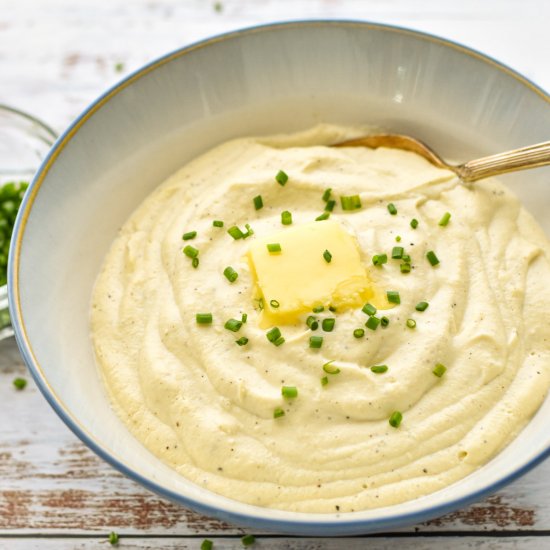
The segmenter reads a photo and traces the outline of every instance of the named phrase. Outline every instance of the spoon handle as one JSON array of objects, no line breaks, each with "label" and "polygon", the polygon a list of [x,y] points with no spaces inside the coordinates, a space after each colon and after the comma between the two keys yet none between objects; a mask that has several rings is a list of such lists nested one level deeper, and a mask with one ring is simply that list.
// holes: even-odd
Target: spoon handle
[{"label": "spoon handle", "polygon": [[509,172],[542,166],[550,164],[550,141],[545,142],[514,150],[473,160],[456,167],[456,171],[462,180],[466,182],[473,182],[485,178]]}]

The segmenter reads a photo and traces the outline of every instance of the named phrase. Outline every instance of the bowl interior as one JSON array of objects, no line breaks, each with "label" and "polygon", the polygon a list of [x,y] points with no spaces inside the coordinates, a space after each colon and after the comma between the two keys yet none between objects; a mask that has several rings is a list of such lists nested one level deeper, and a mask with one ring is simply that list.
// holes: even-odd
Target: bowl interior
[{"label": "bowl interior", "polygon": [[[463,160],[548,139],[550,132],[550,104],[547,97],[502,67],[482,57],[436,39],[402,30],[358,23],[318,22],[288,24],[247,30],[208,41],[168,56],[135,74],[95,103],[67,132],[42,167],[19,217],[11,257],[11,304],[19,345],[48,399],[72,428],[102,455],[153,488],[184,503],[226,519],[301,534],[348,534],[392,527],[438,515],[469,500],[517,472],[550,447],[550,435],[545,420],[550,414],[549,399],[517,440],[488,465],[454,485],[429,496],[389,508],[363,512],[341,517],[298,514],[262,509],[228,500],[195,486],[164,465],[134,439],[112,411],[95,364],[89,336],[89,304],[92,287],[104,256],[122,223],[155,186],[190,159],[219,143],[237,136],[295,131],[322,122],[378,125],[420,137],[449,158]],[[548,168],[502,177],[513,188],[550,236]]]}]

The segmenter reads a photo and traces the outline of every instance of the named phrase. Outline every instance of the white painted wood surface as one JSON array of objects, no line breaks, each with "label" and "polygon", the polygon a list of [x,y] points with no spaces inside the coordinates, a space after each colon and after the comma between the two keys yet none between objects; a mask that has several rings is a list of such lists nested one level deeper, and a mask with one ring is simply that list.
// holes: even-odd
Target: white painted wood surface
[{"label": "white painted wood surface", "polygon": [[[60,131],[98,95],[130,71],[167,52],[213,34],[277,20],[316,18],[352,18],[411,27],[461,42],[494,57],[516,69],[545,89],[550,89],[550,42],[547,38],[550,4],[545,0],[455,0],[222,0],[220,12],[210,0],[0,0],[0,102],[32,112]],[[203,537],[212,538],[216,548],[240,548],[241,529],[201,516],[156,497],[114,471],[78,441],[51,410],[32,382],[20,393],[11,386],[14,376],[27,376],[13,340],[0,343],[0,549],[43,548],[110,548],[105,535],[113,529],[121,535],[120,548],[199,548]],[[447,549],[550,548],[550,462],[546,462],[510,486],[482,502],[439,519],[385,536],[341,539],[306,539],[260,536],[256,547],[282,549],[390,548],[397,545],[419,549]]]}]

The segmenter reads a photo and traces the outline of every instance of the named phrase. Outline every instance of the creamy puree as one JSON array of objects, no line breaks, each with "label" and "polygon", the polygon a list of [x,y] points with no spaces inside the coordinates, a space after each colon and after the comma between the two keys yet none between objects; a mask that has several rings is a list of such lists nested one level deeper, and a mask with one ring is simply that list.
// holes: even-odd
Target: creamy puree
[{"label": "creamy puree", "polygon": [[[124,225],[106,257],[93,294],[91,329],[97,358],[116,411],[144,446],[183,476],[212,491],[254,505],[305,512],[348,512],[395,504],[441,489],[485,464],[517,435],[545,398],[549,382],[550,271],[548,239],[510,191],[493,179],[467,186],[413,153],[386,149],[328,148],[329,144],[364,133],[363,129],[321,125],[306,132],[285,136],[239,139],[223,144],[186,165],[151,194]],[[382,304],[390,326],[369,330],[361,307],[316,315],[336,318],[333,332],[310,331],[305,323],[307,312],[294,324],[279,326],[286,342],[278,347],[267,341],[246,252],[253,240],[283,231],[281,211],[292,211],[293,227],[311,222],[324,211],[323,191],[330,186],[333,196],[360,194],[362,208],[345,213],[338,202],[331,216],[355,236],[363,263],[374,289],[399,291],[401,304]],[[398,244],[411,256],[411,272],[404,275],[390,251]],[[226,229],[248,223],[255,233],[248,239],[233,240]],[[224,329],[225,321],[245,314],[249,317],[237,333]],[[181,249],[188,243],[200,250],[197,269]],[[287,400],[280,394],[283,384],[297,387],[298,397]],[[198,312],[212,312],[212,325],[198,325],[195,317]],[[308,348],[312,333],[325,337],[320,350]],[[395,410],[403,414],[401,425],[395,429],[387,421]],[[380,267],[373,266],[372,255],[388,253],[388,262]],[[341,372],[327,375],[321,366],[332,359]],[[232,284],[222,274],[229,265],[239,273]],[[283,187],[274,180],[281,168],[290,177]],[[441,262],[434,268],[425,257],[432,249]],[[453,214],[448,226],[437,225],[445,211]],[[438,362],[448,369],[440,378],[432,373]],[[255,211],[252,198],[262,195],[264,207]],[[386,373],[372,373],[371,365],[388,365]],[[195,240],[182,241],[182,233],[197,231]],[[423,313],[414,309],[421,300],[430,304]],[[355,339],[353,329],[363,327],[366,336]],[[242,347],[234,342],[242,335],[250,340]],[[286,412],[282,418],[273,418],[278,406]],[[395,216],[387,211],[389,201],[398,209]],[[224,220],[224,228],[213,227],[212,220]],[[414,330],[406,325],[407,318],[417,321]],[[413,217],[420,222],[415,230],[409,224]]]}]

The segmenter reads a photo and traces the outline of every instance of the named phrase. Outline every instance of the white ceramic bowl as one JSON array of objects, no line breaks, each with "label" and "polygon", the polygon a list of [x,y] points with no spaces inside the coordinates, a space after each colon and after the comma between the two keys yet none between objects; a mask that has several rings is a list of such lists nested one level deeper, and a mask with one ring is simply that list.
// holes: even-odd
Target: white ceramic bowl
[{"label": "white ceramic bowl", "polygon": [[[222,35],[174,52],[131,75],[92,104],[61,137],[36,176],[18,218],[11,254],[9,287],[12,319],[21,351],[40,388],[57,413],[90,448],[121,471],[161,495],[205,513],[248,526],[298,534],[321,535],[352,534],[394,528],[431,518],[465,505],[501,487],[539,462],[550,450],[550,432],[547,427],[550,407],[549,399],[517,439],[490,463],[447,489],[395,506],[356,513],[323,515],[283,512],[246,505],[211,493],[182,478],[142,447],[113,413],[96,368],[89,336],[88,313],[92,286],[102,260],[123,221],[160,182],[193,157],[219,143],[237,136],[300,130],[321,121],[349,124],[364,123],[377,124],[422,138],[448,157],[462,160],[549,139],[550,133],[550,98],[525,79],[495,61],[453,43],[407,30],[358,22],[318,21],[264,26]],[[550,236],[550,193],[548,168],[505,177]]]}]

